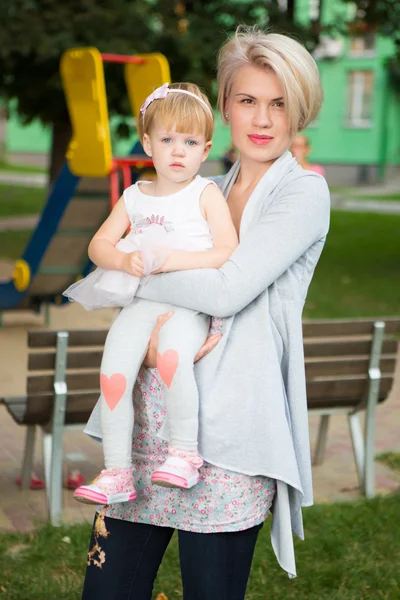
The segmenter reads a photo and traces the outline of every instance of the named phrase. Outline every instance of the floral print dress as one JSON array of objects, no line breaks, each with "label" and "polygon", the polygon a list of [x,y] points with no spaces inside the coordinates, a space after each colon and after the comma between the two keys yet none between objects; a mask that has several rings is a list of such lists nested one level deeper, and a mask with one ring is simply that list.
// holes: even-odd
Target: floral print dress
[{"label": "floral print dress", "polygon": [[150,483],[151,473],[165,460],[167,453],[167,443],[156,436],[166,415],[163,397],[164,387],[156,369],[141,369],[134,391],[134,402],[135,420],[132,449],[135,472],[135,487],[138,495],[136,501],[108,506],[101,511],[108,517],[202,533],[232,532],[250,528],[264,521],[268,515],[275,493],[275,480],[261,476],[250,476],[223,469],[207,463],[200,469],[201,478],[199,483],[189,490],[159,487]]}]

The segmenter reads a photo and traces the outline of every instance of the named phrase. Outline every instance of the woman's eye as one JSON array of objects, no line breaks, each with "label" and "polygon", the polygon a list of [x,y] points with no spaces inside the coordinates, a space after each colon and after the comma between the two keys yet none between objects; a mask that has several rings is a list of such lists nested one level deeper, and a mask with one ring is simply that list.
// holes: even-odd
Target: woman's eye
[{"label": "woman's eye", "polygon": [[171,140],[171,138],[167,137],[163,138],[162,137],[162,142],[165,143],[169,143]]},{"label": "woman's eye", "polygon": [[280,102],[276,102],[275,105],[276,106],[279,108],[284,108],[284,102],[278,101]]},{"label": "woman's eye", "polygon": [[253,103],[253,100],[249,98],[245,98],[241,100],[241,103],[249,104]]}]

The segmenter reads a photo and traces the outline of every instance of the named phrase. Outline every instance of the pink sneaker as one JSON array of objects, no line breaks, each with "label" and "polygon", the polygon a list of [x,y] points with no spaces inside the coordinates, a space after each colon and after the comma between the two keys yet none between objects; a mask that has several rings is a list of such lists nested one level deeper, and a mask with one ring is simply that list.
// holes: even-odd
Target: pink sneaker
[{"label": "pink sneaker", "polygon": [[203,465],[203,460],[198,456],[197,452],[182,452],[170,447],[168,457],[162,466],[152,473],[151,480],[152,484],[168,487],[174,487],[178,488],[189,489],[198,483],[200,478],[199,469]]},{"label": "pink sneaker", "polygon": [[106,505],[135,500],[137,496],[133,482],[133,467],[125,469],[116,468],[109,470],[102,470],[99,476],[89,485],[83,485],[77,488],[73,495],[75,499],[81,502],[91,504],[99,504]]}]

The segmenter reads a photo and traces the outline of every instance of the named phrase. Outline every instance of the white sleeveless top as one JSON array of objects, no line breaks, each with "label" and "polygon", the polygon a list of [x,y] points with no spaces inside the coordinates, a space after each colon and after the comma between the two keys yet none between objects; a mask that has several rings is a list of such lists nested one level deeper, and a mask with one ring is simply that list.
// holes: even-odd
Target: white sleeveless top
[{"label": "white sleeveless top", "polygon": [[212,181],[197,175],[191,183],[177,193],[167,196],[158,197],[145,194],[142,189],[151,182],[140,181],[126,189],[123,194],[124,202],[131,224],[130,238],[138,241],[140,246],[140,238],[146,238],[146,233],[151,231],[151,237],[153,241],[158,228],[160,239],[170,247],[177,250],[194,251],[202,251],[209,250],[213,247],[213,243],[209,226],[201,211],[200,204],[200,198],[203,191],[209,184],[216,185]]},{"label": "white sleeveless top", "polygon": [[[158,197],[145,194],[138,185],[145,187],[149,182],[140,181],[125,190],[123,196],[125,205],[131,224],[130,233],[116,244],[116,248],[123,252],[141,251],[144,264],[145,275],[149,275],[163,264],[172,250],[195,251],[206,251],[214,247],[208,223],[201,213],[200,202],[201,195],[206,186],[215,183],[197,175],[192,182],[177,193],[168,196]],[[107,270],[97,268],[83,279],[71,285],[63,294],[71,300],[80,303],[87,311],[105,307],[124,307],[132,302],[141,280],[123,271]]]}]

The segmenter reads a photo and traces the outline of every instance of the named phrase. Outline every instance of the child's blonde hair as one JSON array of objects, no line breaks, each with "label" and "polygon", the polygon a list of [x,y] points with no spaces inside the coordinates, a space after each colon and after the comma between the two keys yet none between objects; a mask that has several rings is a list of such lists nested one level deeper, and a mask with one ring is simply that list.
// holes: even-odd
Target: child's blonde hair
[{"label": "child's blonde hair", "polygon": [[211,141],[214,130],[214,118],[212,108],[206,95],[202,93],[197,85],[190,83],[176,83],[169,86],[170,89],[180,89],[185,90],[199,97],[209,108],[209,110],[200,102],[191,96],[183,93],[169,93],[166,97],[152,101],[145,111],[144,115],[139,112],[137,127],[139,138],[143,143],[143,136],[150,133],[156,119],[160,123],[169,130],[175,127],[177,132],[204,135],[206,142]]},{"label": "child's blonde hair", "polygon": [[260,68],[271,69],[276,75],[282,86],[289,120],[289,125],[292,135],[303,129],[316,118],[323,100],[323,93],[317,66],[313,58],[303,45],[288,36],[274,33],[267,33],[256,27],[239,26],[234,36],[223,45],[220,51],[218,63],[218,106],[225,122],[225,103],[231,92],[232,86],[237,72],[240,67],[250,64]]}]

